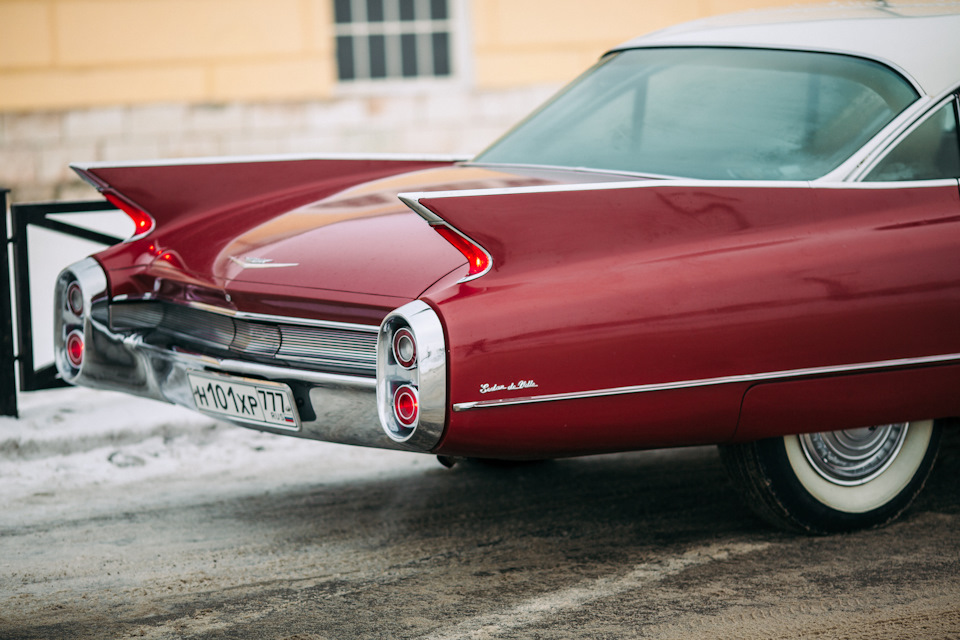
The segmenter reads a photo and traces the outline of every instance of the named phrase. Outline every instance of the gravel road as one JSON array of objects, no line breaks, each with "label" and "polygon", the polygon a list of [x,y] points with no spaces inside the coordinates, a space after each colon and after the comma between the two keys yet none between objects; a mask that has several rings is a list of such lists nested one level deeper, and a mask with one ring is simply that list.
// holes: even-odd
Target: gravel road
[{"label": "gravel road", "polygon": [[[26,422],[2,419],[0,448],[0,639],[53,638],[433,639],[688,638],[960,638],[960,430],[947,433],[940,461],[923,496],[903,521],[879,530],[816,539],[782,534],[761,524],[739,503],[712,448],[646,452],[499,467],[464,461],[448,471],[429,456],[344,447],[271,436],[215,423],[151,403],[106,396],[127,422],[144,427],[92,429],[95,400],[78,409],[62,394],[28,408]],[[73,423],[82,435],[70,446],[57,433]]]}]

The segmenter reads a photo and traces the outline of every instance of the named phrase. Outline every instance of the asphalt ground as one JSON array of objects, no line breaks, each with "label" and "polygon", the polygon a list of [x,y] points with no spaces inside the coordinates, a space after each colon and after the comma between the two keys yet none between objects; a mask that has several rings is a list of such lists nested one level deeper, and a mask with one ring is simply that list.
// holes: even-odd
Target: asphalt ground
[{"label": "asphalt ground", "polygon": [[[0,420],[0,638],[268,638],[272,639],[407,638],[960,638],[960,430],[948,433],[926,491],[902,520],[882,529],[827,537],[796,536],[773,530],[754,518],[729,485],[714,448],[642,452],[501,467],[466,461],[448,470],[428,456],[354,448],[270,436],[123,399],[70,395],[29,405],[22,421]],[[105,403],[113,405],[99,423],[89,416]]]}]

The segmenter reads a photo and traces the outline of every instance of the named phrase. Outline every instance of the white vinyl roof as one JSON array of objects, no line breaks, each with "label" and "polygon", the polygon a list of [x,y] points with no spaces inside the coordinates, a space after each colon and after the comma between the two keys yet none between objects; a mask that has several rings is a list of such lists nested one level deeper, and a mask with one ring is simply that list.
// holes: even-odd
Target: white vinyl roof
[{"label": "white vinyl roof", "polygon": [[845,53],[874,59],[899,69],[914,81],[926,95],[936,96],[960,85],[960,2],[942,2],[900,4],[880,2],[862,3],[835,3],[831,5],[752,11],[682,24],[631,40],[616,49],[665,46],[725,46],[794,49]]}]

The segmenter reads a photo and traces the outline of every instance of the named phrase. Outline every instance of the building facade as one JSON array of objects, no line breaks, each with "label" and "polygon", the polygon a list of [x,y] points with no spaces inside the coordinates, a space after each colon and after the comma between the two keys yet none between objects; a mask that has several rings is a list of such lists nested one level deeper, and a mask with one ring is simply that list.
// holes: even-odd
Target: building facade
[{"label": "building facade", "polygon": [[94,195],[68,169],[69,162],[112,161],[193,156],[347,152],[474,153],[620,41],[682,21],[765,6],[797,4],[797,0],[591,0],[291,0],[0,0],[0,187],[12,188],[14,201],[84,198]]}]

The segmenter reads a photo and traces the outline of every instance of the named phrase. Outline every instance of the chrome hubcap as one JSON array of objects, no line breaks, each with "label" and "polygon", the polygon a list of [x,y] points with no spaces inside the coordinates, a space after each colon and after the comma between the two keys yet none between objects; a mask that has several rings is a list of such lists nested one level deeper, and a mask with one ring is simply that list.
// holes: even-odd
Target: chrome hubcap
[{"label": "chrome hubcap", "polygon": [[800,440],[804,454],[811,465],[823,478],[838,485],[849,486],[864,484],[881,474],[894,460],[902,447],[908,428],[908,422],[801,435]]}]

